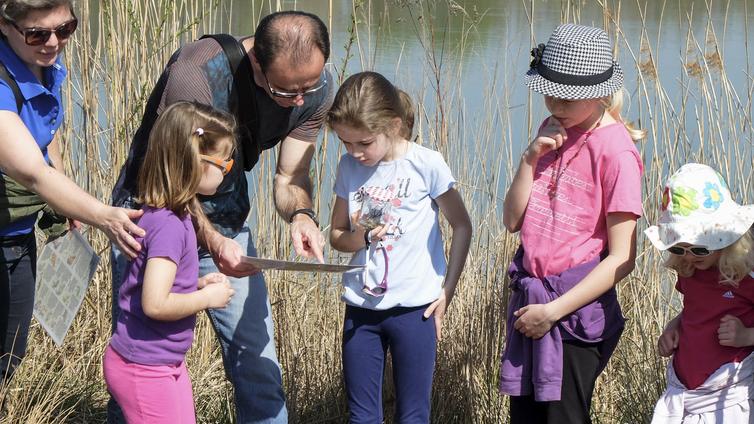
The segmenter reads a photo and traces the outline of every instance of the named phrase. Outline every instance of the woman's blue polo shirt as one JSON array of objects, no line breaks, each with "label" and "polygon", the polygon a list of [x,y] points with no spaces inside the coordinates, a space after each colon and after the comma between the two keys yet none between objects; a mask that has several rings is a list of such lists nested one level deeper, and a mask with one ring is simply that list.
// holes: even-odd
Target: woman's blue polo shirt
[{"label": "woman's blue polo shirt", "polygon": [[[26,65],[9,46],[5,40],[0,40],[0,59],[19,86],[23,99],[20,117],[35,140],[47,161],[49,161],[47,148],[61,125],[64,117],[61,94],[61,86],[67,74],[59,56],[55,64],[44,69],[45,84],[41,83]],[[24,234],[32,231],[37,217],[33,215],[19,220],[0,229],[0,236],[6,236]],[[16,101],[12,89],[4,80],[0,80],[0,110],[8,110],[14,113],[18,112]]]}]

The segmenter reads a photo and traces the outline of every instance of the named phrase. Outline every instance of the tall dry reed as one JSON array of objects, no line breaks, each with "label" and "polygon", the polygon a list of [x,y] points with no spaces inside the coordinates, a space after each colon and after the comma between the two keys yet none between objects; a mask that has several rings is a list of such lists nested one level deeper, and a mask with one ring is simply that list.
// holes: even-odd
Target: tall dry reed
[{"label": "tall dry reed", "polygon": [[[424,48],[423,70],[414,73],[418,111],[418,141],[443,151],[456,175],[476,228],[464,275],[446,321],[445,338],[439,345],[433,400],[433,423],[506,423],[507,401],[497,391],[507,298],[505,272],[518,240],[503,229],[499,207],[527,136],[543,116],[535,97],[528,96],[526,119],[518,119],[511,101],[516,79],[522,69],[512,49],[490,66],[482,107],[472,116],[464,98],[465,58],[478,54],[478,29],[487,12],[452,1],[403,1],[397,1],[410,19],[401,18]],[[710,2],[683,2],[694,7],[676,16],[665,16],[665,2],[661,7],[660,29],[645,23],[653,2],[609,0],[563,1],[559,2],[561,20],[579,22],[589,8],[602,10],[600,22],[614,38],[625,68],[636,68],[636,81],[626,81],[632,108],[626,116],[648,130],[650,136],[640,144],[646,167],[644,177],[646,218],[640,220],[640,231],[655,220],[660,187],[668,173],[690,160],[712,163],[723,173],[740,200],[752,202],[752,79],[743,87],[733,87],[725,63],[726,54],[749,54],[748,41],[735,52],[723,52],[720,41],[726,30],[713,26],[714,17],[733,13]],[[169,55],[183,42],[204,33],[226,31],[234,18],[251,17],[252,21],[282,6],[276,1],[230,2],[218,0],[122,0],[111,2],[79,2],[81,26],[65,57],[73,78],[65,90],[67,117],[64,141],[70,174],[91,193],[106,201],[150,91]],[[106,394],[101,372],[101,355],[108,339],[110,324],[110,283],[107,239],[90,231],[89,239],[104,259],[63,347],[55,348],[37,324],[33,327],[28,355],[11,386],[4,391],[7,410],[3,422],[91,423],[104,421]],[[276,323],[278,354],[283,367],[291,421],[301,423],[345,422],[347,418],[340,363],[340,334],[343,310],[336,276],[271,272],[266,274]],[[600,423],[635,423],[647,421],[653,405],[664,386],[664,361],[655,354],[655,341],[663,326],[678,311],[679,297],[672,289],[673,275],[659,267],[658,254],[640,237],[636,270],[618,287],[628,324],[616,354],[598,382],[594,403],[594,419]],[[202,315],[188,359],[200,422],[233,422],[232,388],[225,380],[219,350],[209,323]],[[378,48],[394,18],[375,1],[351,1],[351,22],[332,22],[331,16],[322,16],[328,24],[348,28],[345,39],[331,40],[344,48],[346,56],[332,58],[339,81],[354,70],[374,68]],[[276,152],[268,152],[253,174],[251,223],[262,256],[288,258],[292,255],[286,224],[277,217],[270,198]],[[317,207],[324,216],[331,205],[332,168],[342,150],[327,135],[319,145],[312,172]],[[673,64],[665,58],[663,65],[683,67],[682,79],[668,86],[658,79],[660,58],[668,48],[682,52]],[[528,0],[524,2],[532,37],[536,32],[536,15],[554,3]],[[623,29],[620,17],[630,5],[639,9],[640,31]],[[685,32],[684,45],[667,46],[662,25]],[[700,15],[706,23],[703,39],[696,39],[690,22]],[[389,374],[385,392],[387,417],[395,404]],[[450,40],[447,29],[450,18],[459,22],[463,35]],[[395,58],[397,75],[402,55]]]}]

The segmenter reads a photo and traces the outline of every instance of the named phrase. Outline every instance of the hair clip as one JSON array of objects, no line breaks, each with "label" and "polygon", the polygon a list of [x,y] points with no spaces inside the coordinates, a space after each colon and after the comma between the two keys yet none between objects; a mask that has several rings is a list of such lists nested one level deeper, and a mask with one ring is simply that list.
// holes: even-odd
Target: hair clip
[{"label": "hair clip", "polygon": [[204,129],[200,127],[198,127],[195,131],[194,133],[199,136],[203,136],[204,134]]}]

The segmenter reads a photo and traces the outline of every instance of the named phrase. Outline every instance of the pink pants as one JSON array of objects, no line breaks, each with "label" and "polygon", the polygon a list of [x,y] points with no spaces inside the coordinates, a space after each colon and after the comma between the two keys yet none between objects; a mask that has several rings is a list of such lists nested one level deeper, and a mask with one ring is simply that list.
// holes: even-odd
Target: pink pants
[{"label": "pink pants", "polygon": [[177,366],[157,365],[145,365],[129,362],[109,346],[105,352],[103,361],[104,375],[108,390],[121,407],[128,423],[155,423],[196,424],[191,382],[184,362]]}]

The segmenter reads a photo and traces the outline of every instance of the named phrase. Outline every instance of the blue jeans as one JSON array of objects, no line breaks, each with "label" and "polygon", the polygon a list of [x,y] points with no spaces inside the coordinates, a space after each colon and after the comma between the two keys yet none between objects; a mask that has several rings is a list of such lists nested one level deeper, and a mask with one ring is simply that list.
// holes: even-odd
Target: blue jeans
[{"label": "blue jeans", "polygon": [[403,424],[426,424],[430,422],[431,391],[436,355],[436,334],[433,315],[427,320],[422,316],[428,305],[417,307],[397,307],[380,311],[350,306],[346,307],[343,333],[343,371],[350,412],[349,424],[381,424],[383,420],[382,388],[387,350],[391,351],[396,397],[395,423]]},{"label": "blue jeans", "polygon": [[[234,398],[236,409],[236,419],[238,423],[287,423],[288,418],[283,389],[281,369],[276,356],[271,308],[263,275],[259,273],[250,277],[240,278],[228,277],[235,292],[228,307],[221,309],[211,309],[207,311],[221,346],[225,371],[234,388]],[[114,245],[112,249],[113,279],[113,323],[117,322],[117,315],[120,311],[117,302],[117,294],[128,264],[127,258]],[[250,238],[249,229],[245,227],[234,239],[242,246],[249,256],[256,256],[256,250]],[[200,276],[219,271],[210,256],[200,256]],[[117,417],[121,413],[112,399],[108,405],[108,423],[120,422]]]}]

